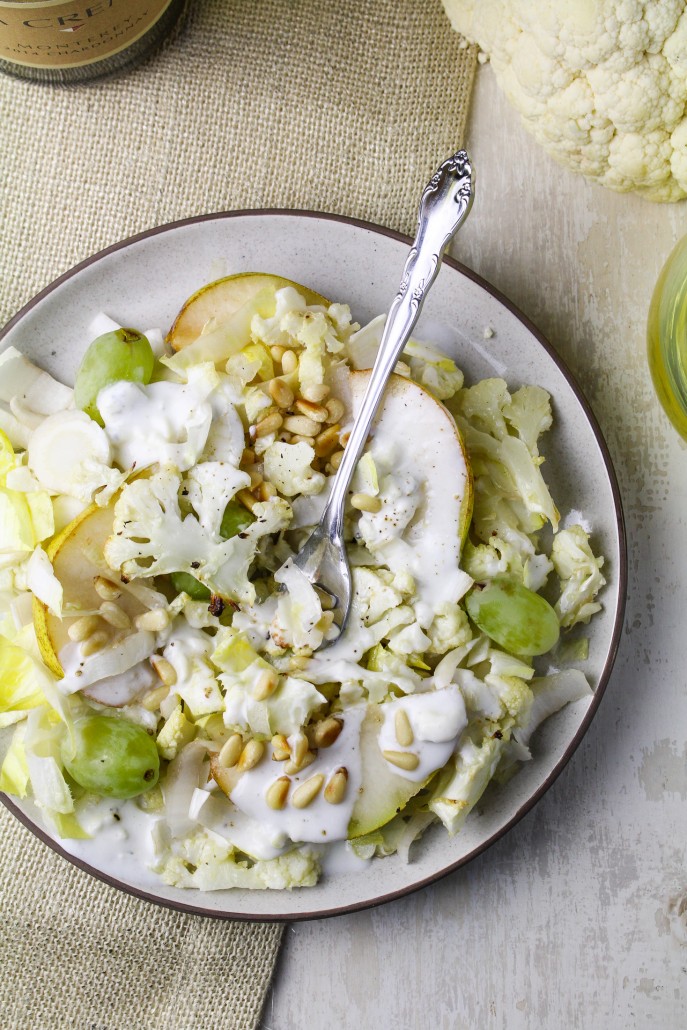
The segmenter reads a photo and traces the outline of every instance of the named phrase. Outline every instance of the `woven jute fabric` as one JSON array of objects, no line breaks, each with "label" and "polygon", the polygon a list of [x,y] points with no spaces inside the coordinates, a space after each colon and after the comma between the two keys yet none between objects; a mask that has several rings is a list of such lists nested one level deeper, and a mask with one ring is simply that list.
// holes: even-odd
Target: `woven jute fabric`
[{"label": "woven jute fabric", "polygon": [[[40,289],[80,259],[131,234],[168,221],[204,212],[270,207],[301,208],[353,216],[409,232],[414,228],[419,191],[440,161],[462,145],[477,54],[452,31],[439,0],[195,0],[169,43],[144,63],[118,77],[70,87],[54,87],[0,77],[0,322],[9,318]],[[7,1028],[113,1030],[256,1027],[282,936],[280,926],[214,921],[165,910],[118,892],[65,863],[0,807],[0,1025]]]}]

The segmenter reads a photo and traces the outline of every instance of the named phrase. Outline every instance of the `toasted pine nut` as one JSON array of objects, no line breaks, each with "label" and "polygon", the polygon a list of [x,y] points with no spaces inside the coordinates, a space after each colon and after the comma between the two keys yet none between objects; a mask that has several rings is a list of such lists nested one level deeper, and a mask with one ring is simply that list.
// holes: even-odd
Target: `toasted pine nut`
[{"label": "toasted pine nut", "polygon": [[284,767],[284,771],[289,774],[294,774],[299,772],[306,768],[315,761],[316,755],[308,749],[300,762],[296,762],[292,759],[287,761]]},{"label": "toasted pine nut", "polygon": [[338,470],[340,464],[344,454],[343,450],[336,451],[330,456],[329,463],[332,467],[334,471]]},{"label": "toasted pine nut", "polygon": [[236,497],[251,513],[254,512],[256,506],[259,502],[248,489],[242,489],[237,492]]},{"label": "toasted pine nut", "polygon": [[388,750],[382,752],[384,758],[391,764],[399,768],[409,771],[415,770],[419,764],[419,758],[416,754],[409,752],[403,752]]},{"label": "toasted pine nut", "polygon": [[142,698],[141,703],[146,710],[152,711],[156,711],[169,693],[169,687],[161,683],[160,686],[150,691]]},{"label": "toasted pine nut", "polygon": [[327,428],[316,437],[314,446],[315,452],[318,457],[325,457],[335,450],[338,445],[338,434],[341,426],[338,423]]},{"label": "toasted pine nut", "polygon": [[328,417],[328,411],[324,406],[300,398],[295,401],[294,406],[300,413],[319,423],[324,423]]},{"label": "toasted pine nut", "polygon": [[320,404],[326,400],[330,393],[330,388],[324,384],[313,384],[301,389],[301,395],[305,400]]},{"label": "toasted pine nut", "polygon": [[345,407],[342,401],[337,398],[331,398],[326,401],[325,407],[326,407],[328,414],[327,422],[331,423],[340,422],[345,412]]},{"label": "toasted pine nut", "polygon": [[278,362],[281,362],[285,352],[285,348],[281,346],[277,345],[270,346],[270,352],[273,359]]},{"label": "toasted pine nut", "polygon": [[265,796],[266,803],[272,810],[281,810],[285,806],[291,782],[288,776],[281,776],[272,783],[267,789]]},{"label": "toasted pine nut", "polygon": [[129,617],[122,607],[111,601],[103,601],[99,610],[102,617],[109,624],[118,629],[127,629],[132,625]]},{"label": "toasted pine nut", "polygon": [[109,635],[104,631],[98,630],[81,643],[81,656],[88,657],[100,651],[105,647],[109,640]]},{"label": "toasted pine nut", "polygon": [[253,490],[257,488],[262,482],[263,478],[261,470],[262,466],[258,464],[253,464],[249,465],[246,465],[243,470],[250,476],[250,489]]},{"label": "toasted pine nut", "polygon": [[177,682],[177,674],[175,668],[168,660],[161,656],[157,655],[153,655],[150,660],[152,666],[163,683],[168,687],[173,687]]},{"label": "toasted pine nut", "polygon": [[294,807],[300,809],[307,807],[315,798],[319,792],[324,782],[324,774],[317,774],[310,777],[305,781],[295,790],[291,800]]},{"label": "toasted pine nut", "polygon": [[238,760],[238,766],[243,771],[251,769],[257,765],[261,760],[264,754],[265,748],[263,743],[255,739],[250,739],[244,747]]},{"label": "toasted pine nut", "polygon": [[414,741],[414,735],[408,715],[405,709],[400,708],[396,711],[394,721],[396,738],[399,744],[403,747],[408,747],[412,745]]},{"label": "toasted pine nut", "polygon": [[291,759],[299,765],[308,749],[308,740],[306,736],[302,731],[298,731],[289,741],[291,752]]},{"label": "toasted pine nut", "polygon": [[320,431],[320,424],[314,421],[307,416],[302,415],[290,416],[285,419],[283,423],[284,427],[287,431],[308,437],[314,437],[318,435]]},{"label": "toasted pine nut", "polygon": [[333,623],[334,619],[334,614],[332,610],[327,611],[325,610],[317,624],[319,629],[323,632],[330,628]]},{"label": "toasted pine nut", "polygon": [[274,378],[269,382],[268,389],[271,397],[280,408],[287,409],[294,403],[294,394],[292,390],[285,381],[278,378]]},{"label": "toasted pine nut", "polygon": [[263,701],[273,693],[278,684],[278,676],[272,669],[263,669],[258,677],[253,692],[254,698],[258,701]]},{"label": "toasted pine nut", "polygon": [[100,576],[96,576],[94,580],[94,587],[97,593],[103,600],[110,601],[114,601],[121,596],[121,591],[115,583],[104,577]]},{"label": "toasted pine nut", "polygon": [[339,804],[343,799],[346,792],[348,777],[348,770],[344,767],[339,767],[333,774],[327,784],[324,791],[324,797],[327,802],[331,804]]},{"label": "toasted pine nut", "polygon": [[138,630],[144,631],[159,632],[166,628],[170,622],[170,616],[166,609],[162,608],[155,608],[138,615],[135,620],[135,625]]},{"label": "toasted pine nut", "polygon": [[354,493],[351,498],[351,506],[358,510],[373,513],[379,512],[382,506],[381,501],[378,497],[374,497],[365,493]]},{"label": "toasted pine nut", "polygon": [[256,491],[255,491],[260,501],[265,502],[277,495],[277,490],[273,483],[263,481],[258,487]]},{"label": "toasted pine nut", "polygon": [[290,442],[293,444],[300,443],[305,443],[312,446],[313,442],[312,437],[304,436],[305,435],[294,434],[291,438]]},{"label": "toasted pine nut", "polygon": [[293,655],[290,660],[290,664],[291,670],[304,670],[307,666],[309,662],[309,657],[302,655]]},{"label": "toasted pine nut", "polygon": [[99,617],[95,615],[90,615],[79,618],[74,622],[69,625],[67,632],[70,640],[75,642],[79,642],[87,639],[97,630],[101,623]]},{"label": "toasted pine nut", "polygon": [[287,739],[283,734],[275,734],[271,741],[273,749],[272,759],[276,761],[287,761],[290,757],[290,751]]},{"label": "toasted pine nut", "polygon": [[243,740],[240,734],[234,733],[226,741],[219,752],[218,757],[219,764],[224,768],[230,768],[235,767],[241,756],[243,749]]},{"label": "toasted pine nut", "polygon": [[313,725],[310,736],[313,746],[320,748],[326,748],[332,745],[338,738],[341,732],[343,724],[341,720],[334,717],[330,716]]},{"label": "toasted pine nut", "polygon": [[283,423],[283,416],[277,412],[273,412],[262,419],[255,425],[255,437],[261,437],[266,436],[279,430]]},{"label": "toasted pine nut", "polygon": [[290,374],[296,371],[298,367],[298,359],[295,353],[291,350],[287,350],[283,353],[281,361],[284,374]]},{"label": "toasted pine nut", "polygon": [[250,448],[245,448],[242,454],[240,463],[243,468],[244,467],[255,464],[256,458],[255,451]]},{"label": "toasted pine nut", "polygon": [[340,435],[340,442],[341,446],[345,449],[349,441],[351,435],[350,431],[346,431]]}]

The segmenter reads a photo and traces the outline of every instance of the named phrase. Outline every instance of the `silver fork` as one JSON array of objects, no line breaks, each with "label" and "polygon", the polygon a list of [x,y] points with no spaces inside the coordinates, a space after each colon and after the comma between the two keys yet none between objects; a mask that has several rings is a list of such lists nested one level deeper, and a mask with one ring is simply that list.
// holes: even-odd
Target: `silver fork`
[{"label": "silver fork", "polygon": [[[383,334],[368,386],[333,483],[331,493],[320,522],[293,561],[310,582],[331,598],[333,621],[341,633],[345,627],[351,603],[351,575],[343,535],[344,508],[349,485],[389,379],[417,321],[425,298],[438,273],[444,250],[469,212],[474,194],[472,168],[466,151],[461,150],[442,164],[424,189],[419,207],[417,232],[405,265],[399,290],[390,307]],[[321,648],[334,641],[325,639]]]}]

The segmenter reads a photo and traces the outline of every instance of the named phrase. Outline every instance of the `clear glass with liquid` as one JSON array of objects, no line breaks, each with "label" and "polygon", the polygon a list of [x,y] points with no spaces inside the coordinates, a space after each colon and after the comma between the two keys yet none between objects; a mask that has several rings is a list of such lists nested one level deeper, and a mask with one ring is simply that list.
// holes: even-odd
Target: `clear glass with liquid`
[{"label": "clear glass with liquid", "polygon": [[674,426],[683,437],[687,440],[687,236],[678,242],[666,261],[655,286],[649,310],[647,333],[648,363],[655,389],[660,402]]}]

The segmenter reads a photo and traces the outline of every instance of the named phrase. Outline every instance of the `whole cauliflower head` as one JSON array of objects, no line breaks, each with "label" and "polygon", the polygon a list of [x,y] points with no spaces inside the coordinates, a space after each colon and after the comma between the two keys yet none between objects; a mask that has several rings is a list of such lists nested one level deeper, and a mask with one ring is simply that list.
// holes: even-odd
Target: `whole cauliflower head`
[{"label": "whole cauliflower head", "polygon": [[491,62],[497,81],[531,133],[554,158],[591,179],[620,192],[635,191],[654,201],[676,201],[687,197],[687,13],[684,0],[577,0],[442,0],[454,28],[471,41],[476,42]]}]

